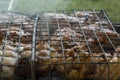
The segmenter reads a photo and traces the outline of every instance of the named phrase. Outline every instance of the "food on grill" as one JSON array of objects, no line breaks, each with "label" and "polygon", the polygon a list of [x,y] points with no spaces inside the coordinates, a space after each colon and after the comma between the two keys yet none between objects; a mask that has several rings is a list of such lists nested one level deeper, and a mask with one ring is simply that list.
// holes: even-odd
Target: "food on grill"
[{"label": "food on grill", "polygon": [[41,41],[39,42],[38,43],[36,47],[38,51],[42,50],[47,49],[49,48],[49,44],[45,42]]},{"label": "food on grill", "polygon": [[14,57],[12,58],[19,57],[16,55],[19,55],[15,52],[10,50],[6,50],[4,51],[0,50],[0,56],[10,57]]},{"label": "food on grill", "polygon": [[1,23],[7,22],[5,23],[13,22],[17,22],[15,23],[19,22],[17,23],[22,22],[23,22],[27,19],[28,20],[30,19],[24,15],[23,15],[16,13],[12,13],[11,15],[11,12],[5,12],[7,11],[0,13],[0,19],[1,17],[0,22]]},{"label": "food on grill", "polygon": [[[68,49],[76,45],[79,45],[81,43],[75,41],[80,41],[80,38],[83,36],[79,33],[77,33],[73,30],[68,27],[61,29],[57,29],[55,33],[53,34],[56,36],[51,37],[51,41],[52,39],[51,44],[52,45],[59,45],[63,44],[64,48],[67,49],[68,47]],[[62,46],[57,46],[59,47],[54,47],[58,49]],[[62,44],[61,42],[62,40]]]},{"label": "food on grill", "polygon": [[[46,50],[49,48],[47,43],[46,43],[42,41],[38,42],[38,45],[35,46],[37,46],[36,49],[37,50],[35,54],[34,54],[36,59],[35,60],[35,71],[36,75],[43,75],[41,76],[47,75],[47,74],[49,71],[50,57],[50,51]],[[31,52],[32,46],[31,48],[31,44],[25,44],[24,47],[23,51],[20,53],[20,58],[18,60],[18,64],[21,65],[27,65],[25,67],[19,66],[17,68],[18,72],[17,75],[23,78],[30,78],[31,74],[30,75],[31,70],[29,69],[32,69],[28,66],[31,66],[30,61],[31,61],[31,57],[33,53]],[[24,69],[24,73],[23,71]]]},{"label": "food on grill", "polygon": [[[48,75],[49,69],[49,67],[52,71],[52,67],[51,69],[49,65],[50,63],[50,58],[51,60],[50,56],[50,52],[46,50],[41,50],[38,54],[36,64],[35,71],[36,69],[36,74],[39,75],[44,75],[42,76],[47,75]],[[41,65],[41,66],[40,67],[40,65]]]},{"label": "food on grill", "polygon": [[4,39],[5,35],[6,34],[2,31],[0,31],[0,44],[2,44],[2,40]]},{"label": "food on grill", "polygon": [[2,65],[5,65],[1,67],[1,71],[0,76],[1,74],[1,80],[13,80],[15,68],[17,60],[17,58],[5,57],[1,58],[3,57],[0,57],[0,63],[2,63]]},{"label": "food on grill", "polygon": [[51,20],[50,19],[52,20],[50,21],[55,20],[63,20],[59,22],[63,22],[64,23],[69,21],[71,23],[86,23],[86,19],[85,16],[81,18],[80,18],[73,16],[68,16],[67,14],[63,14],[49,13],[44,13],[43,16],[43,18]]},{"label": "food on grill", "polygon": [[75,13],[76,16],[81,17],[90,16],[88,17],[93,17],[93,14],[89,12],[85,12],[81,11],[82,12],[79,11]]},{"label": "food on grill", "polygon": [[6,41],[3,41],[4,37],[2,40],[2,44],[0,46],[0,64],[4,66],[1,66],[1,71],[0,76],[1,74],[1,80],[5,80],[10,79],[8,80],[13,80],[14,76],[15,73],[14,73],[16,66],[17,60],[18,62],[19,54],[15,51],[17,51],[17,48],[13,46],[9,45],[11,44],[6,43]]},{"label": "food on grill", "polygon": [[14,74],[16,63],[17,62],[19,57],[18,55],[19,54],[11,50],[7,49],[5,50],[0,50],[0,64],[4,65],[2,66],[1,67],[1,74],[0,72],[1,76],[1,80],[7,80],[5,79],[13,80]]},{"label": "food on grill", "polygon": [[120,50],[120,46],[118,46],[116,50],[116,52],[118,52],[119,54]]},{"label": "food on grill", "polygon": [[14,13],[14,20],[11,21],[11,23],[7,23],[11,20],[10,16],[3,16],[2,19],[4,18],[4,24],[2,20],[0,23],[1,25],[0,36],[0,70],[1,70],[0,74],[0,78],[3,80],[13,80],[13,78],[17,76],[19,78],[24,80],[28,79],[32,80],[34,76],[37,80],[38,78],[42,80],[42,77],[48,78],[52,80],[55,77],[55,80],[59,80],[56,76],[62,77],[66,80],[76,80],[83,79],[81,80],[91,79],[100,80],[100,79],[104,80],[108,79],[112,80],[116,80],[120,77],[120,73],[119,69],[120,65],[119,62],[120,44],[120,40],[119,33],[115,32],[111,24],[103,15],[105,13],[90,11],[74,11],[74,13],[65,12],[59,13],[44,13],[38,16],[34,19],[31,18],[31,19],[26,16],[20,17],[23,15],[15,15]]}]

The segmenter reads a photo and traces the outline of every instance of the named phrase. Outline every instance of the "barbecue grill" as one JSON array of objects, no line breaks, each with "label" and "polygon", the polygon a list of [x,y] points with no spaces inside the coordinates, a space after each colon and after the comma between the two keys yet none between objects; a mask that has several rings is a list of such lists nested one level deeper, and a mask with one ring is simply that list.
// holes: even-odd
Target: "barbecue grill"
[{"label": "barbecue grill", "polygon": [[28,14],[30,15],[16,12],[8,12],[6,11],[0,14],[0,70],[0,76],[1,80],[116,80],[120,78],[120,70],[119,72],[120,66],[119,60],[120,46],[120,36],[119,32],[120,28],[119,25],[114,25],[110,20],[105,10],[67,10],[59,11],[55,10],[53,11],[46,12],[42,12],[39,14],[34,15]]}]

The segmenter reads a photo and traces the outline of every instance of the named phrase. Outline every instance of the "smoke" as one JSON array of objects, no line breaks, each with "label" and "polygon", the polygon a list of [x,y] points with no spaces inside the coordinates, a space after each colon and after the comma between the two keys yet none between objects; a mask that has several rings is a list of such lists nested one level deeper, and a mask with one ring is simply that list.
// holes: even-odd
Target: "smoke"
[{"label": "smoke", "polygon": [[71,1],[72,0],[14,0],[13,5],[13,11],[22,12],[24,12],[31,13],[29,12],[33,13],[37,13],[46,11],[50,11],[53,10],[51,11],[55,10],[53,9],[60,10],[66,9],[66,8]]}]

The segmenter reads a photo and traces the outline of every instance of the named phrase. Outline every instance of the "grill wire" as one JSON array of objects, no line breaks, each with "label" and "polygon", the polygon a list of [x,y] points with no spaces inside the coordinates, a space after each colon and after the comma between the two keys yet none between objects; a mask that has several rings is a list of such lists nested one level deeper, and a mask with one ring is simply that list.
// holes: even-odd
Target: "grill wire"
[{"label": "grill wire", "polygon": [[5,12],[0,14],[0,80],[115,80],[120,79],[120,73],[119,69],[120,65],[119,61],[120,45],[120,34],[116,32],[116,31],[107,14],[104,10],[96,10],[92,9],[94,10],[67,10],[59,11],[55,10],[51,12],[46,11],[37,15],[30,16],[30,15],[12,12]]}]

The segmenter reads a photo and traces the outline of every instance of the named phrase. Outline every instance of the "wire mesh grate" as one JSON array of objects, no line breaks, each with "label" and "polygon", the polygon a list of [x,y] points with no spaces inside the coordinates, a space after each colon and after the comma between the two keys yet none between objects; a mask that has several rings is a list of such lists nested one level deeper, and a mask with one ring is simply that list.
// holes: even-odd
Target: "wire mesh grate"
[{"label": "wire mesh grate", "polygon": [[55,10],[51,12],[46,12],[46,11],[37,15],[31,15],[31,17],[26,15],[27,14],[22,14],[13,12],[9,12],[1,13],[0,20],[0,76],[1,80],[87,80],[115,80],[120,78],[120,73],[119,69],[120,63],[119,64],[120,42],[120,34],[116,31],[107,14],[104,10],[68,10],[59,11]]}]

